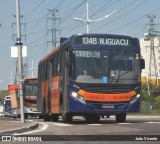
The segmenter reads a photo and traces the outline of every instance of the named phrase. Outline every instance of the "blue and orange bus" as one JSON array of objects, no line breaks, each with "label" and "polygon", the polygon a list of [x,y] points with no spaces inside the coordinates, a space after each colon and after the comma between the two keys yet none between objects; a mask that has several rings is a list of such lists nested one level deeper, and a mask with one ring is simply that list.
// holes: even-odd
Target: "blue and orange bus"
[{"label": "blue and orange bus", "polygon": [[[25,118],[28,118],[28,116],[39,116],[41,119],[42,115],[37,109],[37,78],[24,78],[23,81],[23,91],[24,109],[24,114]],[[8,86],[9,94],[9,96],[6,96],[4,100],[5,110],[6,117],[7,116],[16,117],[20,117],[21,112],[20,109],[20,101],[18,95],[19,85],[15,84],[13,84]]]},{"label": "blue and orange bus", "polygon": [[62,116],[62,120],[66,122],[71,122],[74,116],[84,116],[88,122],[98,122],[101,117],[115,115],[116,121],[119,122],[125,122],[127,112],[138,112],[140,109],[141,76],[141,71],[144,67],[144,59],[141,58],[139,40],[128,36],[105,34],[76,34],[67,39],[51,52],[47,55],[39,62],[38,73],[38,105],[39,109],[44,115],[44,121],[58,121],[60,115]]}]

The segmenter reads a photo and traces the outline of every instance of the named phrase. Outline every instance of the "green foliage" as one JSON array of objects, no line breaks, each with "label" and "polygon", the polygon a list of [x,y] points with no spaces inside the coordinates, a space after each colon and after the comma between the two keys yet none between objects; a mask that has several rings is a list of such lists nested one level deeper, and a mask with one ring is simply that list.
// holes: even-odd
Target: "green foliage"
[{"label": "green foliage", "polygon": [[[147,85],[142,85],[141,92],[141,101],[143,101],[143,103],[148,103],[148,108],[151,106],[153,108],[152,111],[158,111],[159,113],[160,109],[160,86],[155,86],[151,84],[149,86]],[[149,97],[149,93],[150,91],[150,95]],[[148,90],[149,87],[149,92]]]},{"label": "green foliage", "polygon": [[0,102],[3,102],[4,97],[8,95],[8,90],[1,90],[0,93]]},{"label": "green foliage", "polygon": [[159,113],[160,109],[160,96],[157,96],[155,99],[155,109],[158,110]]}]

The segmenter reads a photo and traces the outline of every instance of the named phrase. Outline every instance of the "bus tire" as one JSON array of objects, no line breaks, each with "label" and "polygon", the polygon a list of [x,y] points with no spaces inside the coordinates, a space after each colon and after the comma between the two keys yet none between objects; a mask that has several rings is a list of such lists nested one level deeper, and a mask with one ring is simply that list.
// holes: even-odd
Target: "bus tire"
[{"label": "bus tire", "polygon": [[126,120],[126,113],[119,113],[121,114],[116,114],[116,119],[117,123],[124,123]]},{"label": "bus tire", "polygon": [[44,121],[51,121],[51,116],[48,114],[44,114],[44,119],[43,117]]},{"label": "bus tire", "polygon": [[72,115],[65,113],[63,113],[62,116],[62,121],[68,123],[72,122]]},{"label": "bus tire", "polygon": [[55,114],[51,114],[51,118],[53,122],[57,122],[59,118],[59,115]]},{"label": "bus tire", "polygon": [[43,117],[44,121],[51,121],[51,117],[47,112],[46,114],[46,109],[45,98],[43,101],[43,113],[44,113]]},{"label": "bus tire", "polygon": [[39,119],[43,119],[44,117],[44,115],[40,115],[39,118]]},{"label": "bus tire", "polygon": [[24,118],[27,119],[28,119],[28,115],[26,114],[24,114]]}]

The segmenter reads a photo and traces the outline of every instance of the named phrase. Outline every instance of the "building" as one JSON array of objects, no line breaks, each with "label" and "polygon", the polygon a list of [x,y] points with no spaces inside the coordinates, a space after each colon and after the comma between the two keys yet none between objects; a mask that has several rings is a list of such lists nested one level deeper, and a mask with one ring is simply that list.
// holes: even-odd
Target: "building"
[{"label": "building", "polygon": [[[155,71],[155,67],[152,59],[151,68],[151,72],[149,71],[150,55],[150,41],[146,41],[144,38],[144,37],[140,39],[141,53],[142,56],[145,60],[145,69],[142,70],[142,83],[147,83],[147,79],[148,77],[151,81],[151,83],[156,84],[158,84],[158,82],[160,79],[160,36],[158,36],[154,38],[154,43],[155,57],[157,69],[158,81],[156,80]],[[153,60],[153,57],[152,58]]]}]

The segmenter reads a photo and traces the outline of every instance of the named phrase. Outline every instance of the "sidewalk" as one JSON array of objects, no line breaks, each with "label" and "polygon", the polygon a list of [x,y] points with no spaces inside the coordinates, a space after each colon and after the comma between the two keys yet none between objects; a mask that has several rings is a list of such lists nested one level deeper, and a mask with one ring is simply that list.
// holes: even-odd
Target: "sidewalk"
[{"label": "sidewalk", "polygon": [[8,135],[16,133],[23,133],[37,128],[39,125],[37,121],[29,120],[25,120],[25,123],[21,123],[21,120],[19,119],[13,119],[6,117],[0,117],[0,135],[8,134]]}]

